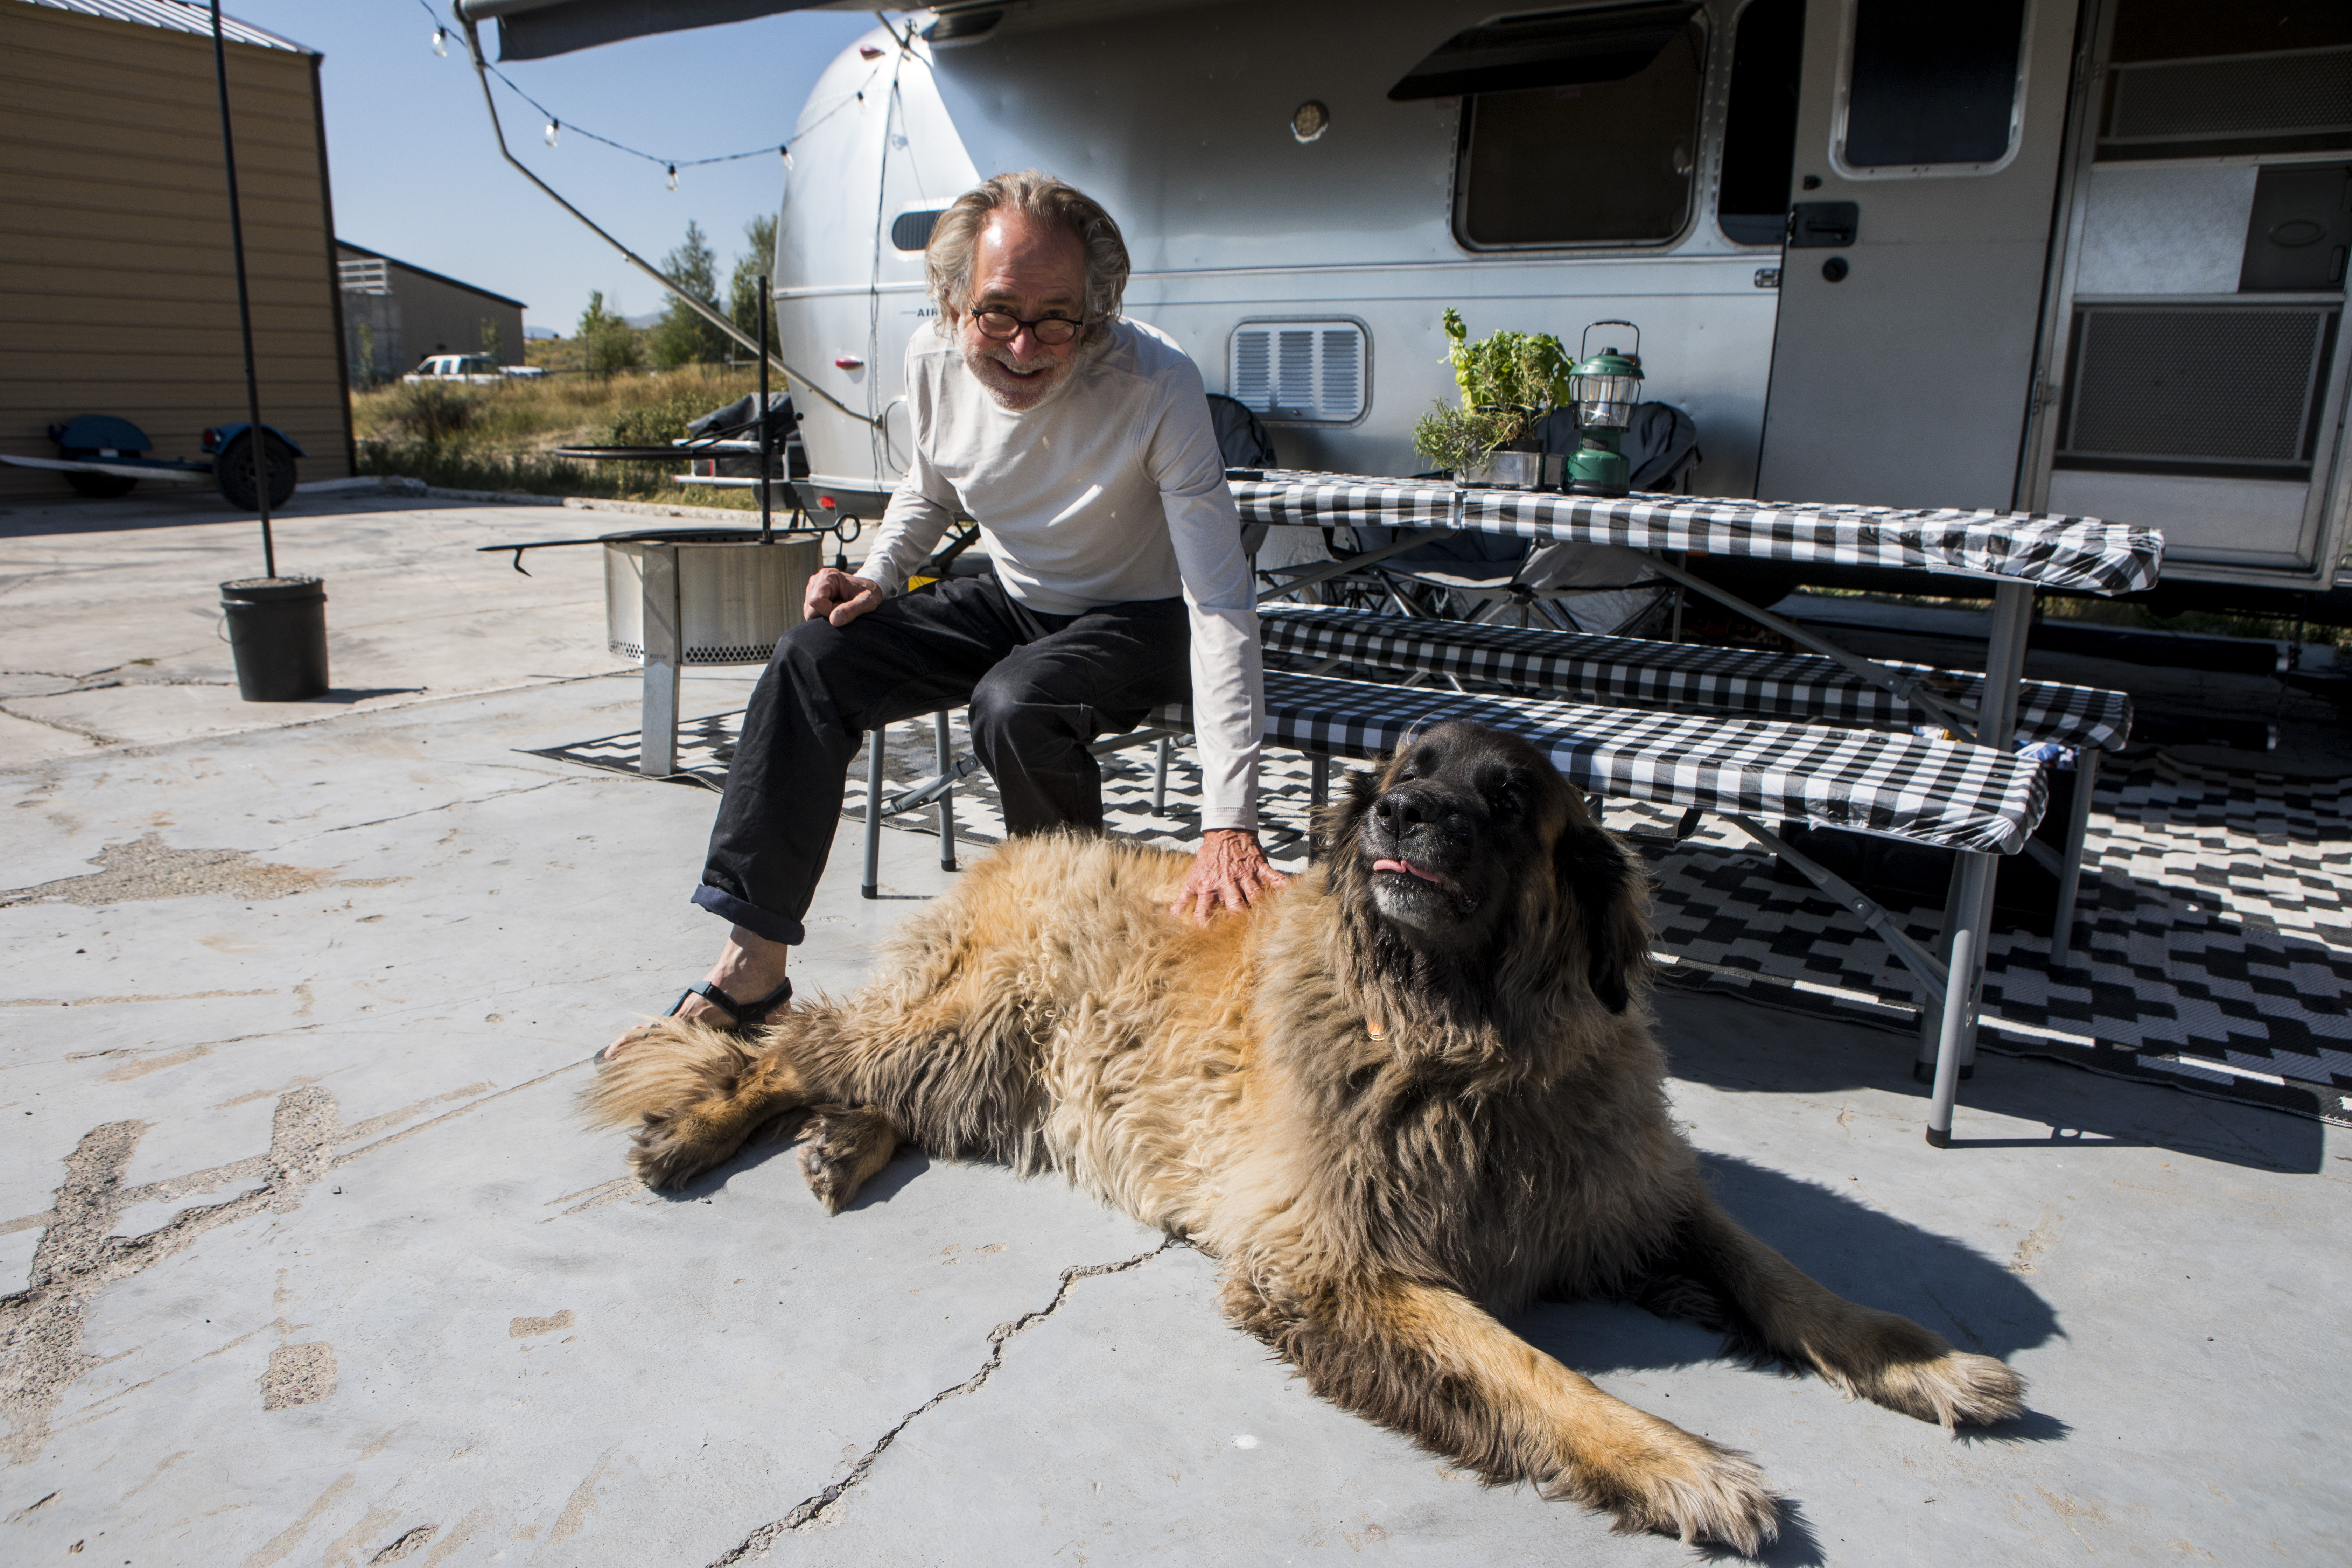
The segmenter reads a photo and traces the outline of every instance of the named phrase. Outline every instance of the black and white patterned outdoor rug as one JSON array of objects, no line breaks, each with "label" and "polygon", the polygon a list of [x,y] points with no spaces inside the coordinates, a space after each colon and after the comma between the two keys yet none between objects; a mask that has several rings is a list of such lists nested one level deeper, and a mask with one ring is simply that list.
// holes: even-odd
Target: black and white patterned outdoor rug
[{"label": "black and white patterned outdoor rug", "polygon": [[[2352,781],[2307,781],[2187,765],[2149,749],[2110,761],[2099,780],[2073,966],[2049,973],[2047,932],[2030,924],[1998,929],[1990,945],[1981,1046],[2001,1054],[2032,1054],[2352,1123]],[[1907,1030],[1916,1026],[1918,994],[1908,973],[1851,915],[1802,885],[1792,885],[1728,826],[1712,819],[1678,847],[1668,839],[1675,813],[1612,803],[1608,821],[1641,847],[1654,873],[1660,953],[1675,984],[1748,990],[1765,999]],[[1199,773],[1189,744],[1172,748],[1164,811],[1152,810],[1155,750],[1149,744],[1104,756],[1106,816],[1113,832],[1175,849],[1197,840]],[[1298,753],[1268,750],[1261,772],[1261,821],[1271,858],[1288,870],[1305,865],[1311,763]],[[681,728],[677,780],[721,789],[740,713],[690,720]],[[934,728],[929,721],[894,726],[885,752],[886,794],[908,788],[937,774]],[[985,773],[975,773],[953,792],[959,843],[992,844],[1003,835],[995,795]],[[534,753],[635,775],[640,738],[634,731]],[[844,817],[863,824],[866,770],[862,752],[845,784]],[[899,829],[936,833],[935,806],[888,820]],[[950,731],[956,755],[971,749],[959,718]]]}]

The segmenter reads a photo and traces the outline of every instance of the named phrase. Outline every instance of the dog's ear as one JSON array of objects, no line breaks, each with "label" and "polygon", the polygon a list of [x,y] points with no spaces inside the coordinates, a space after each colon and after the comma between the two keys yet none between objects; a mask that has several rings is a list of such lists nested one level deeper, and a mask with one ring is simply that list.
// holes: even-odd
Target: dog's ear
[{"label": "dog's ear", "polygon": [[1651,938],[1647,874],[1613,836],[1599,826],[1586,822],[1580,811],[1573,813],[1553,849],[1559,895],[1581,931],[1588,952],[1588,980],[1594,994],[1611,1013],[1622,1013],[1635,989],[1648,978]]}]

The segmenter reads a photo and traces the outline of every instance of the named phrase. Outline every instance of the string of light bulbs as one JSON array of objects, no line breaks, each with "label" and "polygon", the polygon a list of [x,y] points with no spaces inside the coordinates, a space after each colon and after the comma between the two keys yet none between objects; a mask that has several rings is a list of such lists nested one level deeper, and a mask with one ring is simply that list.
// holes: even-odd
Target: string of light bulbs
[{"label": "string of light bulbs", "polygon": [[[666,169],[667,190],[677,190],[679,170],[779,154],[789,168],[791,161],[789,144],[772,144],[739,153],[689,159],[675,159],[654,154],[562,120],[504,73],[498,66],[487,60],[483,62],[489,73],[543,118],[543,137],[549,148],[558,147],[560,135],[568,132]],[[427,0],[417,1],[435,24],[430,42],[435,55],[446,58],[454,30]]]}]

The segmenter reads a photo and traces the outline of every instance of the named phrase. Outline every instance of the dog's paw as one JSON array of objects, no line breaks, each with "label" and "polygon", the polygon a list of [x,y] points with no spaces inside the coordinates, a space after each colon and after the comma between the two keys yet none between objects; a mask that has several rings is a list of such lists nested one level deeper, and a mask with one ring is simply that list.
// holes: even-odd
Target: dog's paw
[{"label": "dog's paw", "polygon": [[863,1184],[886,1164],[895,1152],[898,1139],[885,1117],[875,1109],[825,1106],[813,1110],[805,1130],[807,1139],[798,1155],[799,1165],[812,1192],[831,1214],[838,1214],[850,1203]]},{"label": "dog's paw", "polygon": [[677,1187],[727,1158],[735,1145],[714,1137],[712,1131],[689,1110],[644,1112],[627,1159],[633,1173],[649,1188]]},{"label": "dog's paw", "polygon": [[1669,1533],[1686,1544],[1719,1542],[1752,1558],[1778,1538],[1780,1506],[1762,1470],[1743,1455],[1657,1420],[1653,1433],[1635,1453],[1620,1455],[1607,1468],[1565,1477],[1548,1495],[1570,1495],[1614,1514],[1617,1531]]},{"label": "dog's paw", "polygon": [[2013,1417],[2022,1413],[2026,1381],[2004,1363],[1990,1357],[1954,1351],[1927,1361],[1891,1365],[1882,1369],[1865,1393],[1875,1402],[1923,1420],[1935,1422],[1949,1429],[1958,1424],[1987,1425]]}]

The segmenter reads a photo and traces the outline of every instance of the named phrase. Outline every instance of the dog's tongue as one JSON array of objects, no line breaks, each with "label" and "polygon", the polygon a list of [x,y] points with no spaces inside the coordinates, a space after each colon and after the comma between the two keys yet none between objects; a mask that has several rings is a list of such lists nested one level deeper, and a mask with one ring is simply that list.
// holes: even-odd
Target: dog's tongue
[{"label": "dog's tongue", "polygon": [[1406,860],[1382,858],[1375,861],[1372,868],[1375,872],[1389,871],[1408,874],[1433,883],[1443,883],[1441,879]]}]

